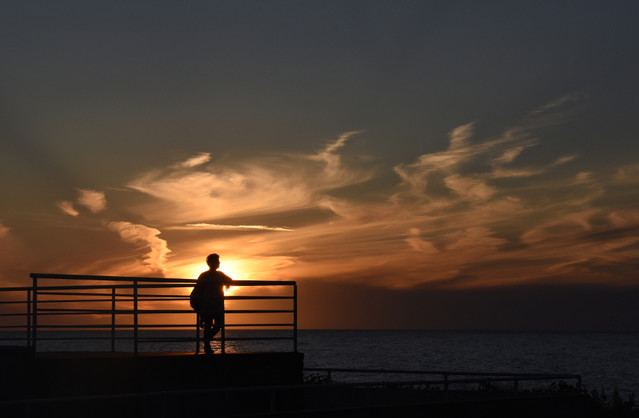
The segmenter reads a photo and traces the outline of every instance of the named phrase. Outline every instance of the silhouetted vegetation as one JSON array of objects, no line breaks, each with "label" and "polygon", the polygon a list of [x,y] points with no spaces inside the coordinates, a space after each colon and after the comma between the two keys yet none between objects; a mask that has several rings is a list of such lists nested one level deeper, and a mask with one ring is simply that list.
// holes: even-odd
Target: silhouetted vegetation
[{"label": "silhouetted vegetation", "polygon": [[307,384],[328,384],[333,383],[332,380],[328,374],[322,373],[311,373],[313,374],[309,374],[304,377],[304,383]]},{"label": "silhouetted vegetation", "polygon": [[629,394],[626,399],[622,398],[616,386],[613,390],[610,397],[606,392],[602,386],[601,390],[594,389],[590,392],[584,391],[586,396],[587,402],[586,416],[596,418],[614,418],[639,417],[639,410],[635,406],[635,397],[634,393]]}]

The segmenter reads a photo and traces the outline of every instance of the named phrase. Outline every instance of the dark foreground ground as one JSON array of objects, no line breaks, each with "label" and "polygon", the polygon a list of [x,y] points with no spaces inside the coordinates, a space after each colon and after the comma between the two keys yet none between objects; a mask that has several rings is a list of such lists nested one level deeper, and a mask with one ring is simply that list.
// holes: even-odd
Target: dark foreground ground
[{"label": "dark foreground ground", "polygon": [[385,385],[381,387],[356,387],[343,384],[303,384],[303,355],[299,353],[238,353],[208,356],[183,353],[145,354],[134,356],[129,353],[31,353],[25,350],[5,350],[0,351],[2,382],[0,394],[0,417],[105,417],[114,418],[167,417],[226,417],[257,416],[280,417],[555,417],[624,416],[607,414],[606,410],[593,408],[592,399],[581,392],[526,392],[461,390],[449,391],[412,387]]}]

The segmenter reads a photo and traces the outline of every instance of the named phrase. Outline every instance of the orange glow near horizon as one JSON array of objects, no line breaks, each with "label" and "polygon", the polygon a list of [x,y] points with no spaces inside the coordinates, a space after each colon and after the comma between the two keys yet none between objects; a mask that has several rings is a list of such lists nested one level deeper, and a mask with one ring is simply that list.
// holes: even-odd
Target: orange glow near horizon
[{"label": "orange glow near horizon", "polygon": [[[251,274],[244,261],[237,259],[225,259],[220,264],[219,271],[223,272],[228,276],[235,280],[250,280]],[[177,268],[175,276],[181,278],[192,278],[196,279],[200,274],[209,269],[205,262],[197,262]],[[235,290],[232,286],[224,291],[227,296],[233,294]],[[191,289],[187,287],[184,291],[185,294],[190,293]]]}]

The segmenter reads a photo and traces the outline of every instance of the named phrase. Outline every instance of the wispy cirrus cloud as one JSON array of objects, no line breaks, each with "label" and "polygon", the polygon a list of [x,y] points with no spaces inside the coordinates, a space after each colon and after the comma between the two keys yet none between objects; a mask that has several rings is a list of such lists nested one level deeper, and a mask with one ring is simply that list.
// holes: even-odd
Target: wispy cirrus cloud
[{"label": "wispy cirrus cloud", "polygon": [[164,228],[168,230],[217,230],[224,231],[222,230],[239,231],[245,230],[256,231],[276,231],[289,232],[293,229],[284,227],[277,227],[262,225],[227,225],[219,224],[197,223],[192,224],[188,224],[180,226],[173,226]]},{"label": "wispy cirrus cloud", "polygon": [[212,163],[208,165],[187,168],[183,165],[148,172],[129,183],[127,187],[156,199],[152,204],[141,208],[147,218],[157,222],[178,224],[203,222],[223,218],[265,214],[316,206],[326,191],[367,181],[372,177],[372,171],[345,166],[337,152],[355,132],[342,135],[315,154],[274,154],[264,158],[245,161],[230,165]]},{"label": "wispy cirrus cloud", "polygon": [[118,233],[124,242],[133,244],[148,251],[143,256],[143,263],[149,268],[152,273],[164,275],[166,269],[165,265],[168,253],[170,252],[166,241],[158,237],[162,232],[157,229],[148,227],[144,225],[123,221],[106,222],[106,225],[109,229]]},{"label": "wispy cirrus cloud", "polygon": [[533,135],[548,116],[548,123],[557,123],[553,113],[574,101],[569,97],[539,108],[519,126],[509,127],[498,135],[485,138],[477,136],[476,121],[451,129],[446,149],[422,154],[393,168],[396,184],[377,191],[374,200],[343,191],[346,186],[363,184],[379,174],[349,155],[348,143],[361,132],[347,132],[313,153],[278,153],[252,159],[215,161],[205,152],[179,162],[145,172],[128,183],[128,192],[137,192],[136,203],[121,208],[137,221],[104,222],[124,241],[144,249],[143,260],[150,271],[163,272],[183,271],[212,250],[252,267],[252,278],[360,281],[380,286],[405,287],[429,284],[433,286],[460,287],[507,285],[558,280],[604,280],[616,284],[620,265],[634,266],[639,242],[639,211],[617,207],[603,198],[613,187],[616,196],[627,192],[637,168],[632,163],[610,175],[570,168],[579,163],[577,154],[550,156],[535,160],[523,157],[544,140]]}]

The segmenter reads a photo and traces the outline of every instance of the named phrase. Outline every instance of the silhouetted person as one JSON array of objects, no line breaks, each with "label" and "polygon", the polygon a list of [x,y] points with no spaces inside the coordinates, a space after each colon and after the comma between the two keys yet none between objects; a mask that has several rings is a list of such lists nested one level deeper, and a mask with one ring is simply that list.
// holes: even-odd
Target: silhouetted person
[{"label": "silhouetted person", "polygon": [[190,300],[192,308],[198,313],[200,322],[204,330],[204,348],[206,353],[209,354],[213,352],[210,344],[212,339],[220,330],[224,325],[224,289],[230,286],[232,279],[222,272],[217,270],[220,267],[219,254],[210,254],[206,260],[209,270],[201,273],[191,294]]}]

